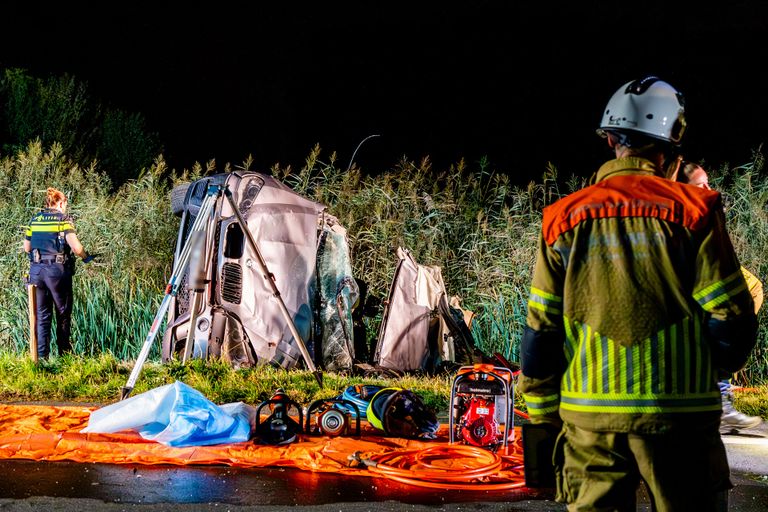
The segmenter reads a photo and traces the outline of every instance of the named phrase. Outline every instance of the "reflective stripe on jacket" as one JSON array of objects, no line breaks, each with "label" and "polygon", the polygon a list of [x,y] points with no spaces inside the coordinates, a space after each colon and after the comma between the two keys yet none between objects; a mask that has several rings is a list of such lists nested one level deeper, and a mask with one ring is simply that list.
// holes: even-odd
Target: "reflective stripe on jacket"
[{"label": "reflective stripe on jacket", "polygon": [[520,386],[533,421],[557,420],[556,416],[585,429],[614,431],[661,430],[679,422],[679,413],[719,414],[721,402],[716,379],[717,363],[706,335],[706,319],[713,318],[724,322],[753,313],[752,301],[726,229],[719,193],[670,181],[657,175],[654,165],[646,159],[631,157],[606,162],[598,172],[596,184],[569,195],[544,210],[538,256],[528,306],[527,326],[522,340],[522,376]]},{"label": "reflective stripe on jacket", "polygon": [[30,241],[33,250],[38,250],[42,258],[50,257],[59,254],[65,254],[69,253],[69,247],[66,243],[66,234],[75,232],[74,226],[70,217],[58,211],[47,209],[34,215],[30,221],[25,233],[25,238]]}]

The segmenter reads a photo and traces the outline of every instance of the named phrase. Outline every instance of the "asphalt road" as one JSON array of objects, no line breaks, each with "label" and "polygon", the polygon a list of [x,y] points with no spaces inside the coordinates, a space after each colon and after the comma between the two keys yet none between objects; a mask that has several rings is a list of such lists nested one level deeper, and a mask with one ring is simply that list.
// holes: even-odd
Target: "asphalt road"
[{"label": "asphalt road", "polygon": [[[68,462],[38,462],[18,460],[0,461],[0,511],[185,511],[330,511],[360,512],[365,511],[494,511],[524,510],[529,511],[564,511],[565,507],[552,501],[552,490],[498,493],[454,492],[416,488],[381,479],[344,476],[280,468],[260,469],[219,466],[199,467],[87,464]],[[737,435],[724,435],[735,486],[730,495],[730,511],[755,512],[768,510],[768,425],[763,425]],[[638,510],[649,511],[651,507],[642,488],[638,493]]]}]

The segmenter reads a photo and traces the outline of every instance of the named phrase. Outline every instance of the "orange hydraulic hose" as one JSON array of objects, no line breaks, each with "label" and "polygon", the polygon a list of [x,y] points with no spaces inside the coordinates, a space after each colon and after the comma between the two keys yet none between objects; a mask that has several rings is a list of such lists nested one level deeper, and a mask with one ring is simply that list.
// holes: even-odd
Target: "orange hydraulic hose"
[{"label": "orange hydraulic hose", "polygon": [[476,490],[480,491],[507,490],[524,487],[524,480],[522,460],[521,456],[503,456],[479,447],[453,444],[445,446],[437,446],[419,450],[406,450],[374,455],[369,459],[360,461],[367,465],[370,472],[406,484],[423,487],[451,490]]},{"label": "orange hydraulic hose", "polygon": [[519,410],[515,408],[514,410],[513,408],[514,414],[526,420],[527,420],[529,419],[529,415],[526,413]]}]

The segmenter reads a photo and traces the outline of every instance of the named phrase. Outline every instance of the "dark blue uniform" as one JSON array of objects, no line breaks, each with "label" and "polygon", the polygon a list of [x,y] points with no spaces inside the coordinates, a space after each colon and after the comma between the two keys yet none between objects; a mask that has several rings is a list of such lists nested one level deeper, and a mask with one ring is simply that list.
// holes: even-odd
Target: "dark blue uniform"
[{"label": "dark blue uniform", "polygon": [[47,358],[50,352],[51,325],[54,313],[56,317],[56,338],[59,354],[70,352],[71,315],[73,300],[72,278],[75,260],[66,241],[66,233],[74,233],[74,226],[70,217],[56,210],[46,209],[33,216],[26,231],[26,239],[31,242],[30,263],[30,283],[36,286],[38,354],[38,358]]}]

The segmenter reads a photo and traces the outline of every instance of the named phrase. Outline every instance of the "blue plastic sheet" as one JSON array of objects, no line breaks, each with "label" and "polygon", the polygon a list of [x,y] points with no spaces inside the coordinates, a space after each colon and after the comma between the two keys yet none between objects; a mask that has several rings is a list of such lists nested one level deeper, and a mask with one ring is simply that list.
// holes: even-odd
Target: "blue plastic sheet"
[{"label": "blue plastic sheet", "polygon": [[181,382],[177,381],[172,384],[162,386],[108,406],[96,410],[91,413],[87,427],[80,432],[87,433],[111,433],[127,430],[137,431],[143,438],[156,441],[169,446],[198,446],[249,441],[255,417],[255,409],[241,402],[218,406],[211,402],[200,392]]}]

